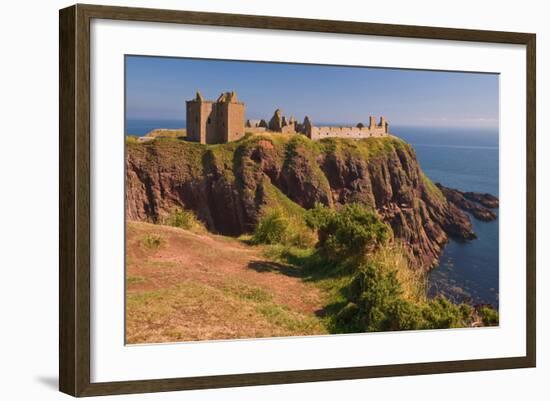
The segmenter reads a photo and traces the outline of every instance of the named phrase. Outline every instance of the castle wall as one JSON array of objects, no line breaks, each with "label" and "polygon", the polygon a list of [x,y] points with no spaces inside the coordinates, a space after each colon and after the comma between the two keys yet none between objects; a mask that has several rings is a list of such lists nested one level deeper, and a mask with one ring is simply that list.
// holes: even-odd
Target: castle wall
[{"label": "castle wall", "polygon": [[295,134],[296,132],[295,125],[293,124],[289,125],[282,126],[280,131],[281,133],[290,134]]},{"label": "castle wall", "polygon": [[201,123],[201,128],[203,132],[201,143],[217,143],[219,140],[219,136],[217,124],[217,108],[215,103],[211,102],[201,102],[201,115],[200,119]]},{"label": "castle wall", "polygon": [[263,127],[256,126],[254,127],[246,127],[245,130],[248,134],[248,132],[253,133],[262,133],[267,132],[267,128]]},{"label": "castle wall", "polygon": [[360,128],[356,127],[340,127],[318,126],[313,126],[308,130],[307,134],[310,139],[315,140],[332,137],[356,139],[360,139],[374,137],[382,137],[387,135],[386,126],[378,126],[372,127],[367,127]]},{"label": "castle wall", "polygon": [[188,101],[186,104],[186,119],[187,139],[191,141],[197,142],[201,142],[201,125],[200,121],[201,111],[201,107],[200,103]]},{"label": "castle wall", "polygon": [[244,136],[245,132],[244,122],[245,120],[245,107],[243,103],[222,103],[223,108],[226,109],[227,120],[227,129],[223,130],[225,142],[234,141],[240,139]]}]

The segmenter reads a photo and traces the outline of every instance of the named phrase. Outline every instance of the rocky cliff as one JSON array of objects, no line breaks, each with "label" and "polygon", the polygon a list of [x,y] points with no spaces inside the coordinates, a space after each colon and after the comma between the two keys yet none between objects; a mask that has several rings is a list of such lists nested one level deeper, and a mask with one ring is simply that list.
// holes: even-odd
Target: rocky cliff
[{"label": "rocky cliff", "polygon": [[461,209],[470,213],[477,219],[483,221],[491,221],[496,219],[498,215],[489,208],[498,208],[499,202],[497,198],[489,194],[481,194],[473,192],[464,192],[454,189],[446,187],[439,183],[436,183],[436,185],[446,197],[448,201]]},{"label": "rocky cliff", "polygon": [[469,217],[444,195],[422,172],[411,146],[396,137],[371,138],[360,141],[332,138],[314,142],[300,135],[269,134],[248,137],[241,141],[218,145],[202,145],[174,139],[159,139],[145,143],[127,142],[126,191],[127,217],[132,220],[157,222],[177,206],[193,210],[211,231],[227,235],[238,235],[253,230],[264,210],[271,207],[296,208],[311,208],[318,202],[332,207],[351,202],[359,202],[372,206],[392,228],[396,237],[406,245],[416,266],[426,269],[434,264],[449,237],[466,240],[475,238]]}]

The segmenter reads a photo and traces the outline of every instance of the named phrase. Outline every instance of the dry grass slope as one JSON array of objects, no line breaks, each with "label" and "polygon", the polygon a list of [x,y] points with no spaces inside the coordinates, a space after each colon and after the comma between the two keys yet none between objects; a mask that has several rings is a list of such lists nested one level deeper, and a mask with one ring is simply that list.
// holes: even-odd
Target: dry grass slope
[{"label": "dry grass slope", "polygon": [[127,310],[126,339],[129,344],[221,339],[326,334],[326,329],[316,314],[324,305],[325,297],[318,287],[268,267],[273,264],[262,255],[262,247],[249,247],[234,239],[208,234],[197,234],[189,231],[171,227],[129,221],[127,228],[127,268],[126,272]]}]

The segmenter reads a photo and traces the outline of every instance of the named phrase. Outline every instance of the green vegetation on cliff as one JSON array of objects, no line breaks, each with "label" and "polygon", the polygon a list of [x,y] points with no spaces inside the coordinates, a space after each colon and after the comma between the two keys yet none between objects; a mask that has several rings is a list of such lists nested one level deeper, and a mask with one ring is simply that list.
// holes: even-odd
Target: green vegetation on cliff
[{"label": "green vegetation on cliff", "polygon": [[[284,155],[284,162],[292,167],[296,160],[296,156],[304,156],[313,164],[317,164],[316,159],[322,155],[334,154],[342,158],[349,156],[357,156],[366,161],[370,159],[386,155],[399,149],[409,152],[413,149],[404,141],[396,137],[371,138],[360,140],[352,140],[344,138],[325,138],[318,141],[313,141],[302,135],[294,134],[248,134],[240,140],[226,143],[205,145],[187,141],[181,138],[158,137],[150,141],[140,142],[133,136],[126,136],[126,144],[130,153],[136,153],[144,155],[148,150],[155,148],[165,157],[173,157],[199,167],[203,166],[202,159],[208,157],[218,167],[232,170],[235,166],[235,156],[243,155],[257,146],[267,141],[278,155]],[[203,170],[197,169],[195,173],[202,174]]]},{"label": "green vegetation on cliff", "polygon": [[[391,228],[379,220],[376,214],[361,205],[351,204],[337,211],[319,205],[305,214],[305,219],[309,227],[315,231],[318,240],[314,248],[298,249],[281,240],[281,245],[271,247],[267,254],[273,259],[298,269],[305,280],[313,281],[330,294],[330,301],[324,308],[325,323],[329,331],[336,333],[453,328],[498,324],[498,312],[488,307],[477,310],[467,304],[454,304],[442,296],[432,299],[427,298],[425,273],[411,266],[401,247],[391,239]],[[274,237],[265,243],[273,244],[277,242]],[[276,229],[283,230],[284,224]],[[263,227],[263,219],[258,227]]]}]

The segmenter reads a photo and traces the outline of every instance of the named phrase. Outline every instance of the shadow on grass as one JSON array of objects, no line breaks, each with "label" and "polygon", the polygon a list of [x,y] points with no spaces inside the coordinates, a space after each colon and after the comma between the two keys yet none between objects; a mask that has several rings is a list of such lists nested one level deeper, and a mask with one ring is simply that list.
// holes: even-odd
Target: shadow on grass
[{"label": "shadow on grass", "polygon": [[280,263],[271,261],[251,261],[248,265],[248,267],[258,272],[274,272],[283,274],[287,276],[293,277],[304,278],[302,269],[299,269],[295,267]]},{"label": "shadow on grass", "polygon": [[326,291],[333,294],[330,298],[328,303],[318,310],[314,312],[317,317],[324,319],[328,331],[332,334],[338,334],[356,332],[355,328],[340,324],[337,318],[338,313],[349,303],[345,297],[346,288],[341,279],[350,276],[350,270],[336,264],[328,261],[320,255],[318,251],[292,250],[284,249],[277,252],[275,258],[278,261],[268,260],[253,261],[248,264],[248,267],[260,273],[269,272],[282,274],[286,276],[300,279],[305,282],[319,283],[322,288]]}]

